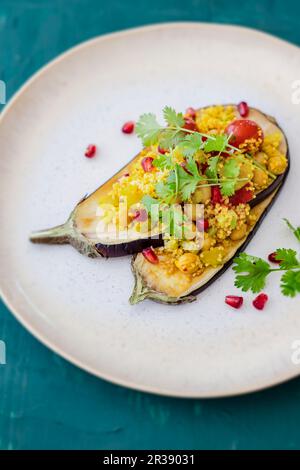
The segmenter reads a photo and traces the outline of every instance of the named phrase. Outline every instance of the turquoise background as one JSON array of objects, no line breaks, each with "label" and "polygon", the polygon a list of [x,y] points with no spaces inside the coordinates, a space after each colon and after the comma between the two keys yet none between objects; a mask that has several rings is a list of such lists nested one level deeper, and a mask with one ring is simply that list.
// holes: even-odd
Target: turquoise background
[{"label": "turquoise background", "polygon": [[[7,343],[7,366],[0,365],[0,449],[56,448],[61,449],[141,449],[149,448],[220,449],[277,448],[291,449],[300,448],[300,378],[270,390],[236,398],[212,400],[181,400],[149,395],[119,387],[93,377],[73,366],[46,348],[25,331],[2,303],[0,307],[0,338]],[[9,98],[31,74],[58,54],[72,46],[91,37],[124,28],[156,22],[175,21],[199,21],[229,23],[256,27],[300,45],[300,1],[253,0],[248,2],[221,0],[208,1],[196,0],[112,0],[106,1],[86,0],[0,0],[0,79],[7,83],[7,93]]]}]

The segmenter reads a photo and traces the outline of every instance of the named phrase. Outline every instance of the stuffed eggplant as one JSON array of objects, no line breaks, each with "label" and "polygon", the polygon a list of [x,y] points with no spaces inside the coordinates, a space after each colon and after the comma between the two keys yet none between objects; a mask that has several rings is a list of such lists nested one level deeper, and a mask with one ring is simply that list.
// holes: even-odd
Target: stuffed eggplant
[{"label": "stuffed eggplant", "polygon": [[[137,133],[142,139],[145,148],[126,166],[94,192],[79,202],[65,224],[53,228],[32,233],[29,239],[35,243],[62,244],[69,243],[82,253],[91,257],[112,257],[138,253],[147,248],[157,249],[161,247],[160,253],[189,253],[189,247],[195,247],[190,239],[174,243],[175,222],[170,230],[169,224],[162,222],[164,213],[170,214],[168,207],[172,204],[204,204],[205,208],[226,206],[231,212],[231,226],[237,230],[241,222],[240,207],[249,210],[263,201],[281,186],[289,168],[289,160],[286,139],[274,119],[250,107],[246,118],[242,118],[236,105],[206,107],[183,115],[169,108],[164,110],[167,127],[160,126],[152,114],[142,115],[136,127]],[[204,237],[213,238],[211,249],[216,248],[220,240],[220,232],[214,239],[211,226]],[[154,206],[159,206],[156,216],[151,218],[150,213]],[[134,264],[135,270],[142,255],[138,255]],[[140,272],[136,269],[137,278]],[[209,242],[204,241],[207,248]]]},{"label": "stuffed eggplant", "polygon": [[[227,269],[236,255],[243,251],[258,229],[260,224],[279,193],[289,170],[289,157],[287,141],[282,131],[273,119],[254,109],[250,109],[246,119],[232,119],[231,111],[237,113],[236,107],[210,107],[197,112],[196,121],[200,133],[222,135],[224,131],[231,136],[229,140],[239,150],[216,152],[210,152],[205,161],[201,161],[201,165],[205,167],[204,172],[207,178],[203,185],[199,184],[188,201],[195,204],[201,202],[204,206],[203,216],[198,221],[192,210],[188,224],[194,224],[194,236],[187,239],[174,236],[165,237],[164,246],[148,248],[132,258],[132,269],[135,279],[135,285],[130,300],[132,304],[148,299],[167,304],[177,304],[194,301],[197,295],[207,287]],[[210,182],[213,178],[221,183],[217,186],[209,186],[206,182]],[[252,137],[245,139],[246,132],[252,132]],[[203,230],[197,231],[198,225]],[[193,168],[188,166],[187,171]]]}]

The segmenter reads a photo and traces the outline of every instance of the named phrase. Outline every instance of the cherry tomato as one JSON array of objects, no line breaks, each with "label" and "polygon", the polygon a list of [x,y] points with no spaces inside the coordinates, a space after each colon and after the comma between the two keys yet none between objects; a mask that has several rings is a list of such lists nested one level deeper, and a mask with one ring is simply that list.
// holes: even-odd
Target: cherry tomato
[{"label": "cherry tomato", "polygon": [[234,146],[238,147],[246,141],[250,139],[261,140],[263,139],[263,133],[260,127],[254,121],[246,119],[239,119],[241,120],[236,120],[231,123],[227,126],[226,131],[227,135],[231,135],[229,143]]}]

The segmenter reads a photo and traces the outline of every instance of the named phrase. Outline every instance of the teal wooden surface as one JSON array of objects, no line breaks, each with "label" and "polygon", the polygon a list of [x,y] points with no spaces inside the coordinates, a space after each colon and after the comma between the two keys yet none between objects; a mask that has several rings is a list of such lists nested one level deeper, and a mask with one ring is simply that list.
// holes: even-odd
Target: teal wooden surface
[{"label": "teal wooden surface", "polygon": [[[149,395],[119,387],[93,377],[71,365],[36,341],[13,317],[5,306],[0,304],[0,339],[5,341],[7,346],[7,365],[0,365],[0,449],[91,449],[176,448],[215,449],[277,448],[290,449],[300,448],[300,378],[266,391],[236,398],[213,400],[182,400]],[[300,45],[300,2],[288,0],[254,0],[250,2],[215,0],[208,1],[200,0],[109,0],[0,0],[0,80],[6,81],[9,98],[29,76],[48,61],[71,46],[96,35],[129,27],[156,22],[175,21],[198,21],[230,23],[259,28]]]}]

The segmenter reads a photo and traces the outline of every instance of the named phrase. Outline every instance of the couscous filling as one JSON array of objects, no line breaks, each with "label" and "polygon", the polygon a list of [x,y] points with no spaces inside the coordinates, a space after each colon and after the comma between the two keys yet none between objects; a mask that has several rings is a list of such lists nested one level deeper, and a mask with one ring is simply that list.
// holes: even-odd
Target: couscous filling
[{"label": "couscous filling", "polygon": [[[104,223],[112,223],[128,230],[132,233],[147,232],[150,226],[161,224],[164,231],[164,246],[153,249],[157,262],[164,266],[167,273],[173,273],[178,270],[190,277],[197,277],[208,267],[216,267],[223,264],[228,252],[236,241],[243,239],[254,224],[257,218],[249,203],[253,199],[273,182],[277,176],[285,172],[288,162],[282,150],[282,136],[280,132],[264,132],[255,121],[240,118],[236,106],[212,106],[196,112],[192,120],[189,115],[177,115],[185,124],[175,125],[169,124],[170,133],[178,128],[178,137],[161,139],[158,131],[145,139],[148,143],[131,169],[130,174],[125,174],[113,184],[111,190],[104,200],[99,201],[102,208],[102,219]],[[173,205],[171,230],[164,227],[163,214],[169,213],[169,205]],[[128,210],[124,216],[120,216],[119,206],[121,198],[126,198]],[[151,219],[151,208],[155,203],[159,204],[159,212]],[[203,209],[200,217],[193,208],[197,204],[202,204]],[[189,205],[189,210],[182,211],[182,204]],[[169,139],[168,147],[162,146]]]}]

